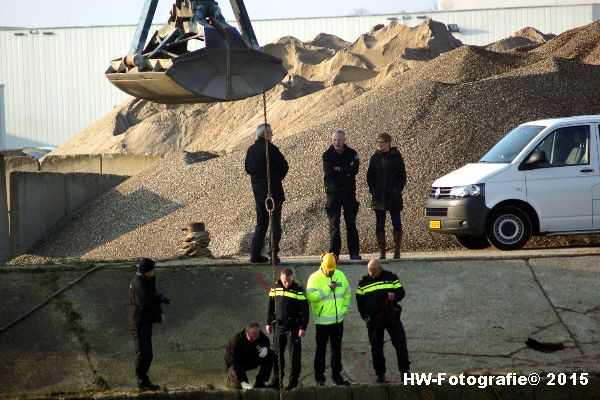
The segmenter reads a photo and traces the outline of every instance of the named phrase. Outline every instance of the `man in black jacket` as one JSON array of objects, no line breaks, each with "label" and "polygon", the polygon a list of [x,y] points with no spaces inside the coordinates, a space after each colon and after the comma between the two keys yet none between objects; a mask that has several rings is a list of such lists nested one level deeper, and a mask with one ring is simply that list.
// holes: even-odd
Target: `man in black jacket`
[{"label": "man in black jacket", "polygon": [[[269,349],[270,342],[268,337],[260,330],[258,323],[252,322],[247,325],[245,329],[235,335],[230,339],[225,352],[225,362],[227,373],[227,386],[234,389],[241,389],[264,388],[267,381],[270,376],[273,364],[274,356],[274,352]],[[247,371],[258,368],[260,368],[254,384],[250,384],[247,374]]]},{"label": "man in black jacket", "polygon": [[[309,311],[308,304],[303,287],[293,280],[293,270],[286,268],[280,272],[280,278],[269,293],[269,303],[266,329],[268,333],[274,333],[274,345],[275,357],[273,382],[268,386],[279,389],[279,379],[284,377],[285,358],[284,354],[287,344],[288,334],[290,338],[291,370],[290,378],[286,389],[291,390],[297,386],[301,370],[301,339],[304,337],[309,319],[308,313]],[[279,365],[281,365],[281,374],[279,374]]]},{"label": "man in black jacket", "polygon": [[273,241],[270,245],[274,248],[275,262],[279,263],[278,253],[282,230],[281,225],[282,206],[285,199],[282,181],[288,173],[288,163],[278,148],[271,143],[273,135],[271,126],[267,124],[260,124],[256,131],[256,142],[250,146],[247,152],[245,162],[245,170],[251,177],[251,182],[256,205],[257,220],[252,241],[250,263],[264,263],[270,260],[262,255],[264,240],[269,224],[269,215],[265,205],[268,193],[268,183],[265,148],[267,143],[269,147],[269,152],[272,200],[274,201],[273,220]]},{"label": "man in black jacket", "polygon": [[329,221],[330,243],[329,252],[339,257],[341,247],[340,226],[340,220],[342,209],[344,209],[344,216],[347,232],[347,242],[350,259],[361,259],[359,252],[359,237],[356,225],[356,218],[359,207],[359,203],[356,198],[356,184],[355,177],[359,170],[359,159],[356,151],[345,144],[345,131],[337,130],[332,137],[332,144],[322,155],[324,175],[324,184],[327,197],[326,210]]},{"label": "man in black jacket", "polygon": [[132,280],[129,286],[129,324],[135,344],[135,370],[137,378],[138,387],[141,391],[152,390],[158,390],[159,386],[152,384],[147,374],[149,370],[153,357],[152,342],[152,323],[160,323],[164,321],[164,316],[160,304],[164,302],[168,303],[168,299],[157,293],[156,289],[155,262],[149,258],[144,258],[139,262],[137,274]]},{"label": "man in black jacket", "polygon": [[368,274],[362,278],[356,291],[356,297],[358,310],[362,318],[367,324],[369,339],[371,346],[373,365],[377,378],[377,383],[384,383],[386,370],[383,348],[384,340],[384,331],[388,331],[392,344],[396,351],[398,367],[402,374],[408,373],[410,364],[407,347],[405,331],[400,319],[401,309],[399,302],[405,297],[405,292],[396,275],[388,271],[382,269],[380,262],[373,258],[368,264]]},{"label": "man in black jacket", "polygon": [[378,135],[376,143],[379,149],[371,156],[367,172],[367,180],[372,199],[371,207],[375,211],[376,219],[376,236],[380,252],[379,259],[385,259],[387,246],[385,230],[386,210],[390,215],[394,231],[394,242],[395,246],[394,255],[395,260],[400,257],[403,232],[400,214],[403,208],[403,191],[407,180],[404,160],[398,148],[391,146],[392,138],[390,134],[384,132]]}]

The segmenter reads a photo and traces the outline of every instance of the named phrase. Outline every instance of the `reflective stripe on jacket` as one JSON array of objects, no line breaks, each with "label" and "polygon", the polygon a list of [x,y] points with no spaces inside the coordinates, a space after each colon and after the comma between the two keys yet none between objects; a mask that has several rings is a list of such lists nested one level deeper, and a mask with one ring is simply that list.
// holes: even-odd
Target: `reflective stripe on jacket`
[{"label": "reflective stripe on jacket", "polygon": [[306,330],[309,318],[308,303],[303,288],[297,282],[293,282],[289,289],[285,289],[279,279],[274,288],[271,288],[269,295],[269,303],[268,310],[267,325],[271,325],[276,322],[288,328],[301,329]]},{"label": "reflective stripe on jacket", "polygon": [[[342,322],[346,315],[351,298],[351,288],[345,276],[342,271],[336,269],[332,277],[328,277],[319,270],[313,273],[308,280],[306,294],[311,307],[315,324],[320,325],[327,325]],[[328,286],[333,280],[337,285],[335,291]]]},{"label": "reflective stripe on jacket", "polygon": [[405,292],[396,274],[386,270],[382,270],[381,274],[376,278],[372,278],[366,274],[361,280],[356,291],[356,298],[358,310],[363,320],[367,317],[372,318],[380,318],[384,311],[386,302],[388,302],[388,293],[394,293],[395,297],[393,303],[397,304],[405,297]]}]

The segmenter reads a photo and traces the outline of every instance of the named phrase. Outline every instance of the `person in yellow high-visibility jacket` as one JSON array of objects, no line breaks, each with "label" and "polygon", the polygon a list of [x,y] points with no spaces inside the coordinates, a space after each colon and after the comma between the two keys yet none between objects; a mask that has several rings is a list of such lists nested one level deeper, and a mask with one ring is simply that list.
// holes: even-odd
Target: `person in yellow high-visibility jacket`
[{"label": "person in yellow high-visibility jacket", "polygon": [[331,359],[332,379],[338,385],[349,385],[350,383],[342,377],[341,349],[343,334],[343,324],[351,298],[351,288],[343,272],[336,268],[336,256],[332,252],[322,255],[320,269],[312,274],[308,280],[306,294],[307,299],[310,304],[316,328],[316,348],[314,364],[314,370],[316,383],[319,387],[325,384],[325,365],[327,342],[331,341]]}]

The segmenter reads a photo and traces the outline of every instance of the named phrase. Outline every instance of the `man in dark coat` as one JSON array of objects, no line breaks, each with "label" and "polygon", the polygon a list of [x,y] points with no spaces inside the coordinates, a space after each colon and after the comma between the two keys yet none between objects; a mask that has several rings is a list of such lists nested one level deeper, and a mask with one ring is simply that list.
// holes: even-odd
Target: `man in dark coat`
[{"label": "man in dark coat", "polygon": [[138,271],[129,286],[129,324],[135,344],[135,370],[137,378],[138,387],[141,391],[154,390],[158,390],[159,386],[152,384],[147,374],[153,359],[152,338],[152,323],[161,323],[165,320],[160,303],[169,301],[157,292],[156,289],[155,262],[147,258],[143,258],[138,265]]},{"label": "man in dark coat", "polygon": [[[301,370],[301,341],[305,334],[309,318],[309,307],[303,287],[293,280],[293,270],[286,268],[280,272],[280,278],[269,293],[269,303],[266,329],[268,333],[273,333],[275,357],[274,371],[275,375],[270,387],[279,388],[280,380],[284,375],[285,359],[284,355],[289,336],[291,359],[291,373],[288,385],[285,389],[290,390],[297,386]],[[283,370],[279,373],[280,364]]]},{"label": "man in dark coat", "polygon": [[326,210],[329,222],[330,242],[329,252],[339,257],[341,247],[340,220],[343,207],[344,213],[344,218],[347,231],[347,245],[351,259],[360,260],[359,249],[359,237],[356,225],[356,218],[359,207],[359,203],[356,198],[356,182],[355,177],[359,170],[359,159],[356,151],[345,144],[345,131],[338,130],[333,134],[331,146],[322,155],[324,175],[324,184],[327,197]]},{"label": "man in dark coat", "polygon": [[[235,335],[229,340],[224,357],[227,373],[227,386],[233,389],[241,389],[264,388],[270,376],[274,359],[274,352],[269,349],[270,342],[268,337],[264,333],[260,331],[258,323],[252,322],[247,325],[245,329]],[[253,385],[249,383],[247,371],[259,368],[259,372]]]},{"label": "man in dark coat", "polygon": [[403,233],[400,213],[403,208],[403,190],[406,184],[406,171],[403,158],[399,150],[395,147],[391,147],[392,137],[387,133],[378,134],[377,141],[378,149],[372,156],[369,163],[367,174],[367,180],[372,199],[372,207],[376,215],[376,230],[377,240],[380,251],[379,259],[386,259],[386,240],[385,229],[386,211],[390,212],[394,233],[394,258],[400,258],[401,246]]},{"label": "man in dark coat", "polygon": [[367,324],[369,339],[371,346],[372,360],[378,383],[384,383],[386,370],[383,348],[384,342],[384,333],[386,329],[396,352],[399,371],[403,374],[408,373],[410,364],[407,347],[405,332],[400,317],[402,307],[398,304],[405,297],[405,292],[396,275],[391,272],[383,270],[378,260],[372,259],[368,265],[368,274],[362,278],[356,291],[356,297],[358,310],[362,318]]},{"label": "man in dark coat", "polygon": [[282,230],[281,225],[282,206],[285,199],[282,182],[288,171],[288,164],[281,152],[271,141],[273,136],[271,126],[267,124],[262,124],[257,127],[255,143],[249,147],[245,161],[245,170],[251,177],[251,182],[256,205],[256,224],[252,242],[250,262],[255,263],[264,263],[270,261],[262,253],[265,236],[268,230],[269,222],[269,215],[265,205],[268,193],[268,183],[265,148],[267,143],[269,147],[270,172],[271,180],[271,194],[274,202],[273,219],[273,241],[270,245],[274,248],[275,262],[279,263],[278,253]]}]

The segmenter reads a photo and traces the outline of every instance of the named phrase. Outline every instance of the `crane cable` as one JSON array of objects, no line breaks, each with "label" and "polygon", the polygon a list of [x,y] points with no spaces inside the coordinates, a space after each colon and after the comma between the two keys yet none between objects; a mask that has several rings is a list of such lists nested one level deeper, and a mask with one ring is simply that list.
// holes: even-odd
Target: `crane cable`
[{"label": "crane cable", "polygon": [[[276,297],[277,290],[276,283],[276,274],[275,269],[276,259],[274,242],[273,221],[273,215],[276,205],[272,196],[271,177],[271,171],[269,145],[269,141],[265,138],[265,154],[266,164],[267,186],[267,195],[265,201],[265,207],[268,213],[269,219],[269,229],[270,257],[271,266],[272,270],[273,294],[275,320],[272,328],[275,345],[278,369],[279,399],[283,400],[283,376],[282,351],[278,334],[277,306],[278,304]],[[264,91],[262,95],[263,105],[263,113],[265,128],[268,125],[266,93]]]}]

